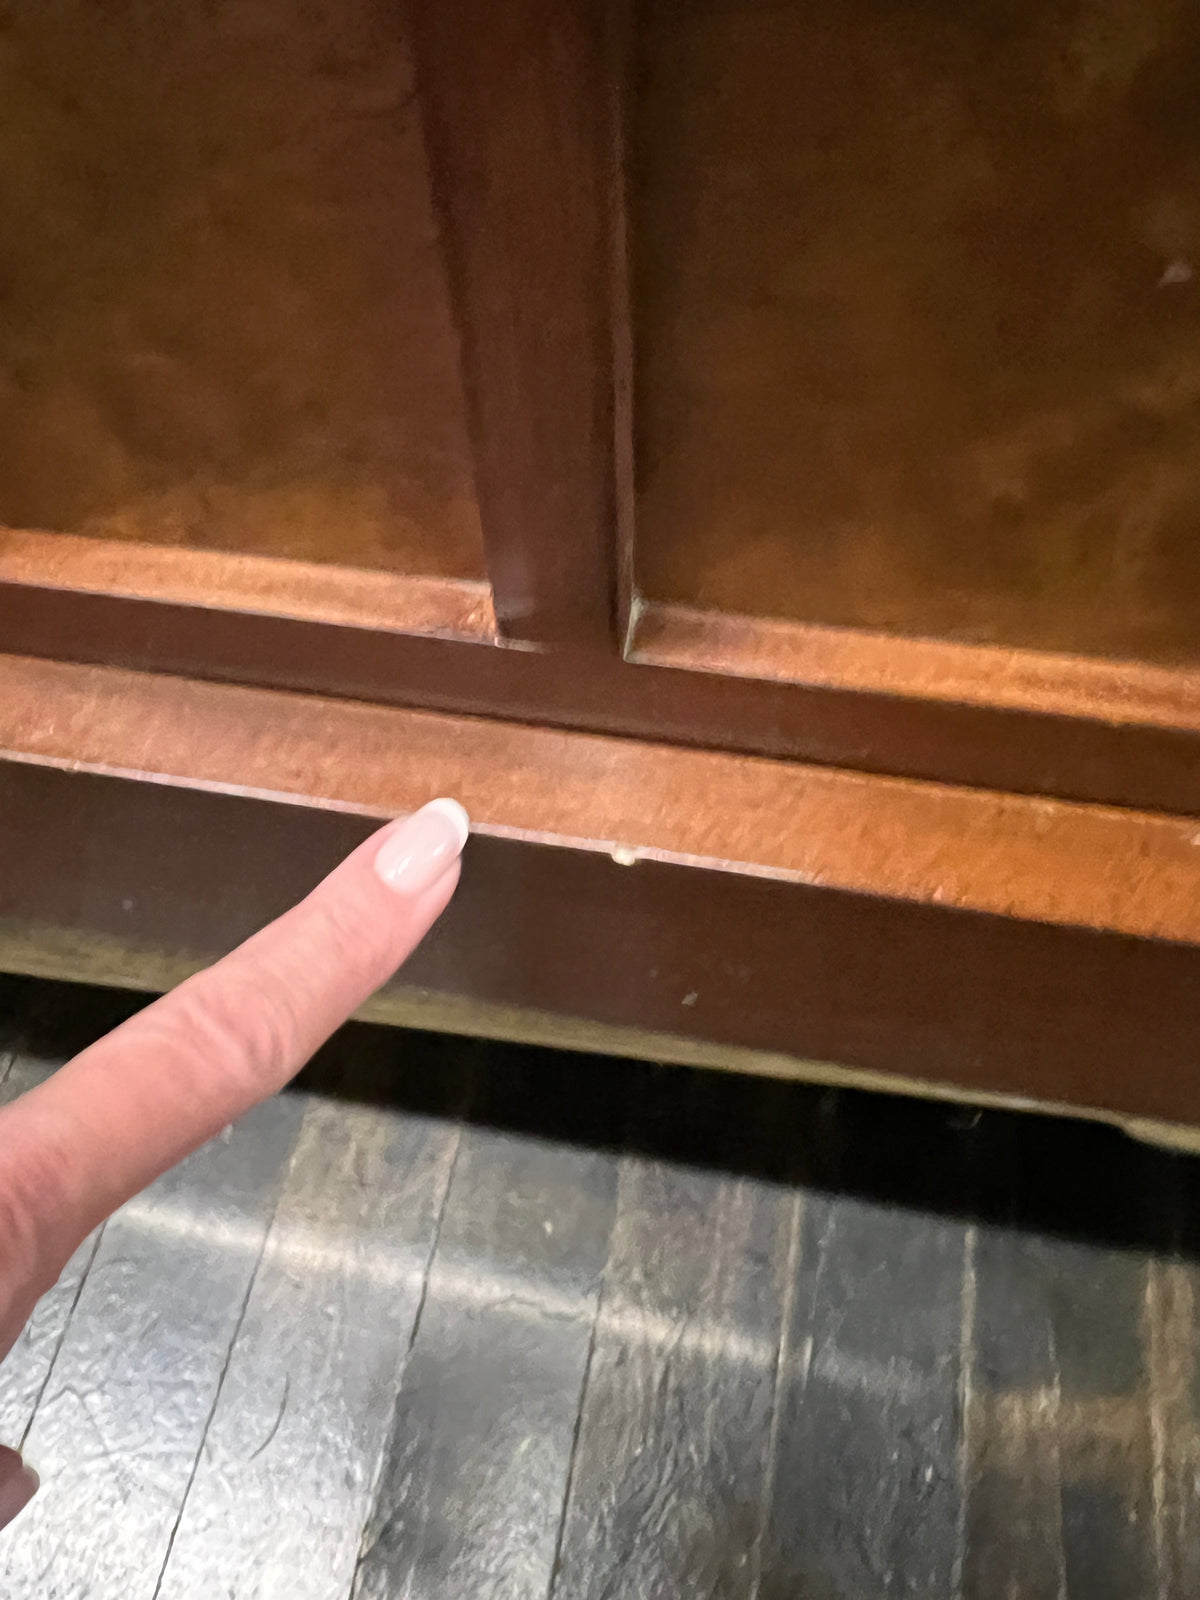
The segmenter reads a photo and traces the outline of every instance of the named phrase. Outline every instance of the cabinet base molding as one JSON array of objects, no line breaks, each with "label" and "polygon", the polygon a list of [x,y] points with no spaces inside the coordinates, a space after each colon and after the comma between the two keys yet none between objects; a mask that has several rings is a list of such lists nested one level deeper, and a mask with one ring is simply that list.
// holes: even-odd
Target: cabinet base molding
[{"label": "cabinet base molding", "polygon": [[159,990],[222,953],[304,893],[378,822],[445,791],[461,796],[476,822],[459,895],[413,960],[364,1014],[377,1020],[617,1054],[1095,1116],[1176,1144],[1200,1118],[1200,850],[1193,820],[928,784],[631,740],[14,657],[0,657],[0,968]]}]

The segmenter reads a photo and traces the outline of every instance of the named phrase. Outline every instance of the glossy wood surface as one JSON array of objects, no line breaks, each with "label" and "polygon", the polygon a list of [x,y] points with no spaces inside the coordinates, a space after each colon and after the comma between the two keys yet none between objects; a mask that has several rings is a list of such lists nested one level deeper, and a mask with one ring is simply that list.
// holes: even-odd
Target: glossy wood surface
[{"label": "glossy wood surface", "polygon": [[[301,202],[300,189],[325,158],[266,96],[260,121],[237,122],[254,89],[317,70],[320,38],[338,42],[323,83],[331,129],[351,125],[339,95],[386,69],[404,77],[403,117],[363,116],[338,147],[340,159],[395,188],[398,212],[371,211],[372,227],[402,229],[422,210],[421,255],[443,309],[420,322],[427,335],[457,322],[466,384],[462,480],[480,481],[494,609],[480,580],[355,570],[341,514],[320,521],[321,547],[280,562],[293,522],[272,514],[269,542],[251,554],[133,544],[61,534],[0,531],[0,648],[781,756],[863,770],[1186,813],[1200,812],[1200,718],[1192,669],[936,641],[890,640],[886,632],[748,619],[724,611],[632,603],[638,528],[626,434],[654,404],[632,415],[625,248],[639,254],[640,128],[656,102],[645,73],[625,72],[658,36],[698,27],[706,40],[735,25],[748,42],[721,67],[731,73],[771,31],[796,27],[787,9],[699,7],[675,17],[643,8],[631,34],[623,9],[580,0],[568,7],[414,7],[409,32],[381,53],[366,50],[382,17],[364,0],[352,15],[312,12],[276,60],[267,47],[283,26],[288,0],[270,0],[221,91],[230,127],[203,157],[163,179],[173,205],[193,189],[210,211],[222,151],[249,174],[230,202],[249,209],[265,124],[297,164],[254,224],[266,231],[295,200],[278,251],[320,234],[339,205],[359,204],[361,185],[342,184],[324,212]],[[155,38],[179,81],[178,108],[147,93],[133,128],[170,116],[164,160],[174,161],[203,96],[189,76],[231,49],[232,18],[218,7],[205,22],[171,11]],[[10,57],[17,71],[40,39],[57,64],[70,5],[21,16]],[[141,36],[137,13],[88,21],[101,46]],[[370,348],[404,384],[422,365],[381,346],[374,322]],[[379,240],[343,227],[335,256],[344,267]],[[394,466],[408,448],[380,412],[380,429]],[[711,364],[711,381],[735,395],[737,364]],[[193,279],[176,275],[162,290],[178,312]],[[391,302],[418,305],[401,271],[387,290]],[[118,211],[89,222],[123,237],[131,219]],[[330,336],[355,361],[354,330],[340,323]],[[384,135],[407,177],[401,183],[376,146]],[[461,353],[448,331],[447,368],[456,385]],[[489,648],[501,636],[553,649]],[[653,357],[639,321],[632,354]],[[166,517],[150,531],[174,539],[180,525]],[[621,162],[635,203],[624,215]],[[61,305],[77,292],[64,272]],[[174,217],[165,200],[149,220]],[[165,248],[151,258],[176,271]]]},{"label": "glossy wood surface", "polygon": [[[100,948],[113,978],[149,969],[179,973],[229,947],[302,895],[376,824],[369,814],[407,809],[446,789],[461,793],[478,820],[459,896],[398,981],[397,995],[458,997],[484,1007],[572,1018],[625,1038],[655,1035],[776,1057],[767,1070],[803,1073],[806,1060],[923,1086],[924,1092],[1007,1097],[1112,1117],[1200,1123],[1195,1070],[1200,993],[1193,822],[1080,809],[1080,827],[1047,802],[965,795],[963,809],[944,811],[937,785],[925,829],[898,795],[832,795],[791,766],[692,753],[554,734],[539,750],[536,731],[415,715],[346,744],[315,702],[299,697],[299,715],[317,714],[306,740],[278,705],[258,731],[248,703],[223,718],[211,769],[202,777],[153,756],[154,735],[188,761],[203,743],[201,694],[230,693],[192,684],[166,717],[141,710],[106,759],[86,742],[105,720],[103,692],[30,713],[23,741],[0,765],[5,858],[0,879],[0,940],[22,967],[48,952],[66,972]],[[1000,808],[972,818],[972,802]]]},{"label": "glossy wood surface", "polygon": [[481,577],[482,555],[459,360],[434,218],[408,38],[401,15],[384,0],[308,5],[295,0],[98,7],[77,0],[6,7],[0,57],[0,208],[6,220],[0,256],[0,524],[451,577]]},{"label": "glossy wood surface", "polygon": [[411,575],[241,553],[160,546],[63,534],[0,528],[0,573],[4,580],[49,591],[150,600],[159,603],[323,623],[438,638],[492,641],[496,634],[490,587],[483,581]]},{"label": "glossy wood surface", "polygon": [[448,716],[0,657],[0,755],[19,760],[267,795],[383,816],[405,812],[440,794],[455,794],[466,804],[478,832],[617,859],[635,880],[654,861],[686,865],[712,877],[734,875],[867,894],[924,906],[954,908],[1200,945],[1200,835],[1194,820],[873,777],[830,769],[470,718]]},{"label": "glossy wood surface", "polygon": [[[690,627],[659,630],[651,607],[646,633],[633,629],[634,663],[592,649],[497,649],[480,638],[445,637],[445,613],[431,633],[324,619],[324,595],[310,578],[296,586],[311,608],[298,618],[284,583],[284,604],[224,609],[196,593],[152,595],[90,591],[83,573],[95,560],[27,565],[18,550],[18,574],[9,578],[0,539],[0,642],[12,653],[414,706],[817,762],[856,770],[1200,815],[1200,741],[1190,679],[1139,671],[1131,675],[1132,699],[1122,693],[1123,680],[1069,662],[1065,674],[1028,652],[1005,657],[1003,699],[993,706],[985,693],[989,664],[941,664],[918,648],[906,664],[855,647],[830,682],[826,652],[785,647],[752,626],[748,633],[718,618],[697,652]],[[406,595],[400,612],[419,616],[421,595]],[[454,617],[463,618],[461,587],[452,594]],[[789,663],[799,662],[799,681],[789,681]],[[259,592],[280,594],[275,579]],[[961,694],[964,678],[979,697]],[[330,592],[348,599],[342,583]]]},{"label": "glossy wood surface", "polygon": [[[1125,727],[1200,728],[1200,673],[1192,668],[1166,668],[1150,663],[896,637],[876,632],[799,623],[663,604],[638,605],[626,655],[634,663],[747,679],[765,685],[774,683],[855,693],[879,691],[936,704],[1028,711]],[[6,566],[0,549],[0,573]]]},{"label": "glossy wood surface", "polygon": [[640,7],[631,180],[639,498],[637,530],[639,584],[651,599],[908,634],[1168,662],[1197,661],[1200,367],[1200,99],[1200,26],[1192,9],[1164,0],[897,6],[848,0],[819,8],[760,0],[648,0]]},{"label": "glossy wood surface", "polygon": [[414,0],[410,8],[417,58],[419,92],[463,353],[487,564],[501,632],[526,641],[611,646],[614,626],[613,363],[609,260],[614,193],[612,28],[622,5],[599,0]]}]

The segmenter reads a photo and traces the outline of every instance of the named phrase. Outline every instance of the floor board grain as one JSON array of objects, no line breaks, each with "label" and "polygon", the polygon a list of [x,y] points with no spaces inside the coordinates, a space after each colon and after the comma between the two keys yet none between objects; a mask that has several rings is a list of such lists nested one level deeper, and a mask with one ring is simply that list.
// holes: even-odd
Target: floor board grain
[{"label": "floor board grain", "polygon": [[306,1096],[297,1143],[223,1379],[196,1473],[183,1503],[157,1600],[204,1600],[227,1593],[294,1600],[342,1600],[350,1587],[373,1495],[389,1418],[411,1339],[459,1138],[453,1121],[406,1118]]},{"label": "floor board grain", "polygon": [[[780,1338],[800,1202],[792,1187],[709,1165],[714,1152],[727,1159],[752,1148],[758,1156],[779,1145],[786,1090],[762,1096],[760,1115],[741,1125],[734,1117],[740,1097],[728,1079],[691,1077],[684,1092],[669,1074],[647,1077],[636,1110],[635,1143],[622,1161],[616,1216],[584,1401],[554,1592],[555,1600],[592,1600],[629,1593],[647,1597],[750,1596],[757,1579],[762,1504],[769,1471]],[[673,1160],[650,1153],[669,1137]]]},{"label": "floor board grain", "polygon": [[[537,1600],[548,1593],[600,1283],[616,1204],[617,1156],[610,1148],[570,1143],[572,1133],[602,1131],[607,1110],[593,1085],[574,1090],[553,1058],[497,1049],[473,1124],[463,1133],[415,1339],[393,1418],[389,1448],[354,1590],[356,1600],[383,1600],[410,1595],[432,1600],[478,1594]],[[535,1108],[535,1127],[512,1132],[503,1125],[521,1107]]]},{"label": "floor board grain", "polygon": [[[472,1594],[528,1600],[1193,1600],[1200,1578],[1200,1160],[1137,1146],[1111,1129],[362,1027],[341,1034],[300,1081],[119,1213],[83,1248],[0,1370],[0,1438],[27,1447],[45,1482],[32,1507],[0,1535],[0,1595],[58,1600],[435,1600]],[[18,1094],[137,1005],[130,997],[0,977],[0,1103]]]}]

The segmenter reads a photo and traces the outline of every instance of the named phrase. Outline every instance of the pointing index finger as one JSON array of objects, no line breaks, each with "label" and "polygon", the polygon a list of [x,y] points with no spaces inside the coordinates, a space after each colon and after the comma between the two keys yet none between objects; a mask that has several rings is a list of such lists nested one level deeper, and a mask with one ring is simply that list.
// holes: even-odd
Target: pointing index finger
[{"label": "pointing index finger", "polygon": [[286,1084],[319,1046],[411,953],[453,895],[469,823],[458,802],[441,799],[369,838],[303,901],[215,965],[188,980],[68,1063],[59,1072],[0,1113],[0,1222],[10,1224],[4,1251],[22,1244],[52,1281],[80,1239],[117,1206],[253,1105]]}]

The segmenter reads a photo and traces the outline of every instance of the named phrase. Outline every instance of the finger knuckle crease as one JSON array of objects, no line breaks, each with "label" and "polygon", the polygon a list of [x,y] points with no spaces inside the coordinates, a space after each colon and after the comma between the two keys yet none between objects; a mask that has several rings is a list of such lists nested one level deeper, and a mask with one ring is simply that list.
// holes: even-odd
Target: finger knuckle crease
[{"label": "finger knuckle crease", "polygon": [[44,1260],[43,1237],[46,1224],[58,1216],[66,1197],[70,1175],[68,1153],[47,1134],[18,1143],[11,1135],[6,1115],[0,1111],[0,1256],[6,1264],[28,1276],[37,1272]]},{"label": "finger knuckle crease", "polygon": [[296,1015],[290,999],[274,987],[255,984],[236,974],[224,976],[219,993],[199,992],[185,997],[185,1009],[176,1021],[209,1058],[209,1067],[238,1078],[247,1077],[257,1081],[262,1075],[277,1075],[293,1057],[298,1033]]}]

